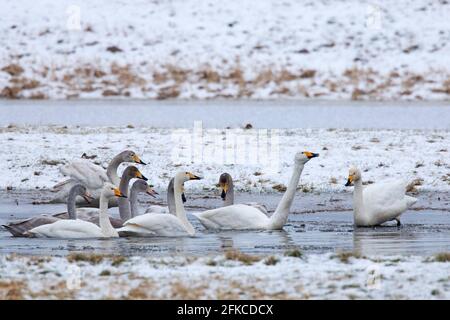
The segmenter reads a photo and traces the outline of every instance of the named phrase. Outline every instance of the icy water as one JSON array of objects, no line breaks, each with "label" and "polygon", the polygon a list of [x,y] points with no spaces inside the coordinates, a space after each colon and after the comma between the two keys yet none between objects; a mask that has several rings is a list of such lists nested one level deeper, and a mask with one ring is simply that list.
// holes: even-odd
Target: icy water
[{"label": "icy water", "polygon": [[194,121],[202,121],[204,127],[213,128],[238,127],[250,123],[256,128],[339,128],[358,129],[362,128],[381,129],[450,129],[450,102],[375,102],[295,101],[291,100],[283,101],[164,101],[132,100],[94,100],[40,101],[0,100],[0,127],[11,124],[28,125],[80,125],[99,126],[128,125],[164,128],[183,127],[192,127]]},{"label": "icy water", "polygon": [[[0,230],[0,253],[38,254],[49,255],[64,255],[73,251],[78,251],[109,254],[138,255],[160,255],[175,254],[200,256],[219,253],[231,248],[254,254],[265,254],[282,253],[290,249],[297,248],[303,251],[316,253],[333,252],[338,250],[358,252],[367,255],[398,255],[409,254],[428,255],[439,252],[450,251],[450,224],[449,195],[445,194],[436,195],[428,194],[421,196],[415,210],[407,211],[402,218],[403,226],[399,228],[392,224],[387,226],[372,228],[354,228],[350,209],[351,201],[350,193],[336,195],[326,194],[304,194],[298,195],[287,224],[283,231],[234,231],[214,232],[206,231],[193,216],[189,217],[197,231],[196,236],[191,238],[125,238],[110,240],[65,240],[13,238],[4,230]],[[56,213],[65,210],[65,205],[32,205],[31,201],[37,193],[25,193],[10,195],[2,194],[0,205],[0,224],[17,219],[24,218],[43,213]],[[186,208],[191,212],[219,206],[220,200],[209,198],[191,196],[189,202],[191,206]],[[237,201],[247,201],[251,199],[268,204],[269,210],[273,210],[280,196],[275,194],[252,196],[244,194]],[[26,194],[29,200],[16,202],[17,197],[23,199]],[[110,213],[117,214],[117,208],[113,208]]]}]

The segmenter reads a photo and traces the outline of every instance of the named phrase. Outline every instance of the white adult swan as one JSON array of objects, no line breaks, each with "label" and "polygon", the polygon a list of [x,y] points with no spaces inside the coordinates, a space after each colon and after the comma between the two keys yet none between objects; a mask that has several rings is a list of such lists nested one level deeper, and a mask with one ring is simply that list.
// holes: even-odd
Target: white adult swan
[{"label": "white adult swan", "polygon": [[[234,204],[234,185],[233,180],[230,174],[226,173],[224,173],[220,175],[219,180],[219,186],[221,190],[221,197],[223,200],[223,206],[229,206]],[[244,203],[244,204],[255,207],[266,215],[268,215],[268,211],[265,205],[254,202],[246,202],[248,203]]]},{"label": "white adult swan", "polygon": [[121,194],[120,190],[110,183],[105,183],[100,196],[100,210],[99,217],[100,227],[93,223],[82,220],[59,220],[53,223],[39,226],[30,230],[29,235],[37,237],[58,238],[73,238],[77,239],[82,238],[111,238],[119,236],[117,232],[113,227],[110,222],[107,211],[108,207],[108,199],[115,196],[118,197],[126,197]]},{"label": "white adult swan", "polygon": [[161,236],[166,237],[189,236],[193,236],[195,232],[194,228],[188,220],[185,212],[181,196],[183,183],[190,180],[200,180],[201,178],[189,172],[178,172],[174,178],[174,193],[176,216],[170,214],[152,213],[137,216],[127,221],[122,228],[118,229],[119,234],[122,236]]},{"label": "white adult swan", "polygon": [[[98,202],[102,188],[105,182],[109,182],[117,186],[119,185],[120,179],[117,173],[117,169],[120,164],[124,162],[132,162],[145,165],[145,164],[134,151],[127,150],[120,153],[113,158],[105,171],[101,166],[96,165],[85,159],[76,160],[60,168],[60,172],[64,175],[69,177],[69,179],[59,183],[53,187],[52,191],[57,193],[50,203],[66,203],[70,188],[76,183],[80,183],[87,187],[94,199],[94,200],[89,203],[81,199],[77,203],[84,206],[98,207]],[[110,200],[110,206],[117,206],[117,202],[115,198]]]},{"label": "white adult swan", "polygon": [[237,230],[256,229],[264,229],[271,230],[282,229],[286,222],[295,194],[299,180],[305,164],[312,158],[320,156],[318,154],[309,152],[300,152],[295,155],[294,162],[294,167],[291,179],[287,188],[273,215],[269,217],[253,206],[242,204],[238,204],[200,212],[194,214],[200,221],[205,228],[210,229],[233,229]]},{"label": "white adult swan", "polygon": [[[88,202],[92,200],[91,196],[87,191],[85,187],[80,184],[74,184],[69,192],[67,203],[67,212],[64,212],[51,215],[43,214],[24,220],[10,223],[4,226],[14,237],[22,237],[26,235],[26,232],[41,225],[48,224],[58,221],[60,219],[79,219],[94,223],[99,225],[99,208],[76,208],[76,201],[77,197],[81,196]],[[126,196],[128,196],[128,188],[130,180],[134,178],[147,180],[137,168],[133,166],[128,166],[123,172],[120,182],[119,190]],[[130,206],[127,199],[119,198],[119,211],[121,219],[110,217],[110,221],[114,228],[118,228],[123,226],[124,217],[130,217]]]},{"label": "white adult swan", "polygon": [[354,222],[356,226],[375,226],[391,220],[396,220],[399,227],[400,225],[400,215],[416,202],[417,198],[405,195],[407,183],[403,180],[389,181],[373,184],[363,187],[360,169],[353,167],[350,168],[347,182],[345,186],[351,186],[354,182],[353,203]]}]

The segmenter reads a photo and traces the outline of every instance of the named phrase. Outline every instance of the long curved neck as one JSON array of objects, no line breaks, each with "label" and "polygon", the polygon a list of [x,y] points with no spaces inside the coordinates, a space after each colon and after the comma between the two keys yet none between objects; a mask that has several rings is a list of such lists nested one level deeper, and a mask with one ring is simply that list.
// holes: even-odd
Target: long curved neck
[{"label": "long curved neck", "polygon": [[174,194],[175,202],[176,216],[181,220],[185,227],[187,232],[192,235],[194,235],[195,231],[192,225],[188,220],[185,212],[181,194],[182,194],[182,186],[183,182],[178,180],[176,176],[174,182]]},{"label": "long curved neck", "polygon": [[304,163],[296,163],[294,167],[292,175],[288,186],[285,192],[274,213],[270,218],[269,226],[274,229],[281,229],[286,223],[295,194],[300,177],[304,167]]},{"label": "long curved neck", "polygon": [[360,179],[354,182],[353,203],[354,201],[354,217],[362,215],[364,211],[363,209],[364,205],[363,200],[363,190],[362,179]]},{"label": "long curved neck", "polygon": [[[129,198],[125,198],[121,197],[118,200],[118,204],[120,217],[123,222],[129,220],[132,216],[130,209],[130,203],[128,199]],[[120,181],[119,188],[122,194],[128,197],[128,191],[129,183],[131,179],[127,173],[125,170]]]},{"label": "long curved neck", "polygon": [[169,183],[168,185],[167,194],[167,200],[169,212],[170,213],[175,215],[176,214],[176,210],[174,192],[174,178],[172,178]]},{"label": "long curved neck", "polygon": [[229,206],[234,204],[234,184],[232,179],[229,179],[228,184],[228,189],[226,194],[226,198],[223,204],[223,206]]},{"label": "long curved neck", "polygon": [[129,201],[131,214],[131,218],[135,217],[139,215],[138,201],[137,200],[139,191],[136,188],[132,187],[130,191]]},{"label": "long curved neck", "polygon": [[99,223],[102,233],[106,236],[114,236],[118,233],[117,232],[113,227],[111,224],[108,214],[107,209],[108,211],[108,199],[102,194],[101,194],[99,202],[100,202],[99,207],[100,211],[99,216]]},{"label": "long curved neck", "polygon": [[78,193],[74,190],[72,189],[69,194],[67,202],[67,209],[69,217],[69,219],[75,220],[77,219],[76,208],[76,198],[78,195]]},{"label": "long curved neck", "polygon": [[111,182],[112,183],[117,186],[119,183],[120,179],[117,173],[118,166],[122,163],[122,161],[120,155],[117,155],[112,159],[107,168],[106,173]]}]

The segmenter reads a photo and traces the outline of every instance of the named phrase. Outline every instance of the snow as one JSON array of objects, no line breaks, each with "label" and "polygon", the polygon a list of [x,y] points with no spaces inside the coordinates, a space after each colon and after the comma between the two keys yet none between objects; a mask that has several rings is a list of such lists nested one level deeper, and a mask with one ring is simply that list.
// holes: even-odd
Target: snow
[{"label": "snow", "polygon": [[[0,141],[3,151],[0,155],[0,188],[11,187],[21,189],[50,188],[64,178],[58,171],[60,166],[80,157],[84,153],[98,156],[93,161],[105,167],[114,156],[125,149],[133,149],[149,166],[138,166],[157,190],[165,190],[169,180],[178,170],[188,170],[203,177],[201,181],[193,181],[186,184],[186,192],[202,193],[211,190],[215,190],[219,175],[226,171],[233,175],[236,190],[255,192],[275,192],[273,187],[279,184],[287,185],[291,174],[294,154],[299,151],[319,152],[321,157],[312,159],[305,165],[300,182],[300,189],[306,192],[336,192],[347,190],[344,186],[350,166],[356,165],[363,171],[363,181],[375,182],[390,179],[416,180],[418,190],[448,192],[450,182],[448,149],[450,134],[448,130],[298,129],[255,130],[232,129],[228,130],[204,129],[200,136],[193,135],[193,129],[168,129],[137,127],[21,126],[11,126],[0,128]],[[238,144],[246,139],[249,144]],[[123,171],[125,163],[118,169]]]},{"label": "snow", "polygon": [[[213,0],[140,1],[129,2],[117,0],[79,1],[71,0],[51,1],[16,0],[3,3],[0,24],[0,69],[13,64],[21,66],[24,72],[14,75],[0,70],[0,93],[5,96],[63,99],[70,97],[91,98],[112,97],[202,99],[221,97],[261,99],[292,98],[360,99],[391,100],[449,99],[450,31],[450,4],[446,1],[433,1],[425,2],[412,0],[367,2],[354,0],[337,1],[255,0],[218,2]],[[30,85],[31,79],[39,82]]]},{"label": "snow", "polygon": [[64,257],[41,257],[10,255],[0,255],[0,298],[67,299],[227,299],[440,299],[448,299],[450,295],[450,262],[438,262],[435,257],[404,256],[392,257],[362,257],[351,254],[346,261],[344,253],[328,253],[324,254],[312,254],[300,257],[273,256],[259,257],[260,261],[246,263],[231,259],[226,255],[221,255],[198,258],[169,256],[161,258],[127,257],[119,259],[115,257],[101,257],[92,262],[82,261]]}]

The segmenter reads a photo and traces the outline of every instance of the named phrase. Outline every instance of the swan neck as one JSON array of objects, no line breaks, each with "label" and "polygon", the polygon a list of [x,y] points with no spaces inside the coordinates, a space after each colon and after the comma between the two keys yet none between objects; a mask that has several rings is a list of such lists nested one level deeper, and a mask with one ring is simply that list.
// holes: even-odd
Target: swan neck
[{"label": "swan neck", "polygon": [[230,178],[228,182],[228,189],[227,191],[225,200],[223,206],[229,206],[234,204],[234,184],[232,179]]},{"label": "swan neck", "polygon": [[[130,209],[130,203],[128,199],[129,198],[124,198],[120,197],[119,199],[118,197],[118,204],[120,217],[123,222],[124,222],[130,219],[132,215]],[[119,189],[124,196],[128,197],[129,192],[128,191],[129,183],[131,179],[125,171],[124,172],[123,176],[122,174],[122,179],[120,180]]]},{"label": "swan neck", "polygon": [[175,199],[174,192],[174,178],[172,178],[169,183],[168,185],[167,192],[167,197],[168,209],[170,213],[175,215],[176,213]]},{"label": "swan neck", "polygon": [[184,209],[184,205],[182,201],[182,189],[183,181],[175,176],[174,183],[174,191],[175,205],[176,215],[181,221],[189,234],[195,234],[195,231],[192,225],[188,220]]},{"label": "swan neck", "polygon": [[118,166],[122,163],[122,159],[121,159],[120,155],[116,155],[111,161],[108,166],[106,172],[106,173],[111,182],[115,185],[119,185],[120,179],[117,173]]},{"label": "swan neck", "polygon": [[292,204],[302,171],[303,171],[304,165],[303,163],[296,163],[294,167],[292,175],[290,181],[286,190],[274,213],[270,218],[270,227],[273,229],[280,229],[286,224],[289,212]]},{"label": "swan neck", "polygon": [[138,201],[137,200],[138,194],[138,190],[132,187],[130,193],[129,199],[131,218],[135,217],[139,215]]},{"label": "swan neck", "polygon": [[68,197],[67,204],[67,209],[69,217],[69,219],[75,220],[77,219],[76,208],[76,197],[78,196],[78,192],[74,189],[71,189]]},{"label": "swan neck", "polygon": [[108,204],[109,202],[107,198],[102,193],[100,197],[99,204],[99,224],[103,235],[108,236],[114,235],[117,233],[111,224],[108,214],[107,209],[108,211]]}]

